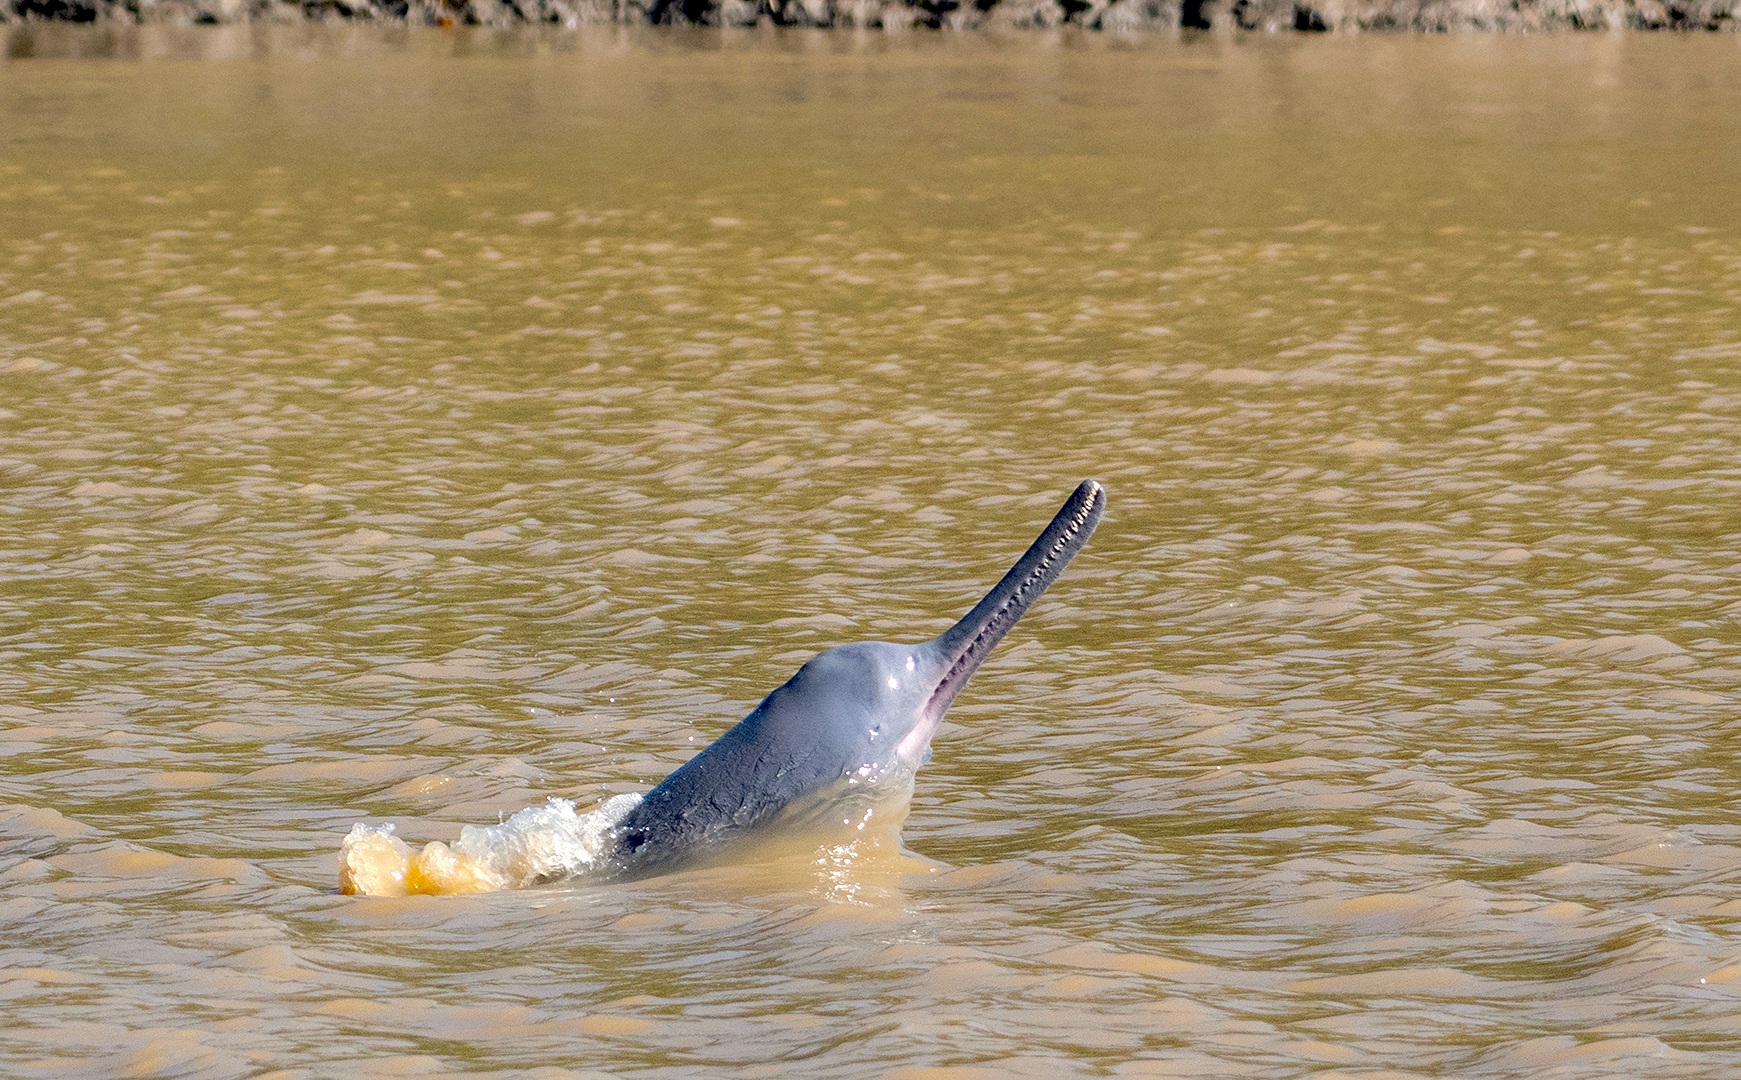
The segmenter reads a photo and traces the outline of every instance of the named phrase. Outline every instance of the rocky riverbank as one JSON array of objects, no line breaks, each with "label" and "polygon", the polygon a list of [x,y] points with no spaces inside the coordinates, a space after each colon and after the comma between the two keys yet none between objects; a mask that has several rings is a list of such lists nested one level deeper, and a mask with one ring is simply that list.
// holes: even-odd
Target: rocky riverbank
[{"label": "rocky riverbank", "polygon": [[600,24],[677,23],[743,27],[761,25],[892,29],[910,27],[947,29],[1080,27],[1117,32],[1162,29],[1291,32],[1341,31],[1506,32],[1574,29],[1623,29],[1733,31],[1741,27],[1741,0],[0,0],[0,23],[40,20],[80,22],[185,24],[327,20],[401,21],[431,25]]}]

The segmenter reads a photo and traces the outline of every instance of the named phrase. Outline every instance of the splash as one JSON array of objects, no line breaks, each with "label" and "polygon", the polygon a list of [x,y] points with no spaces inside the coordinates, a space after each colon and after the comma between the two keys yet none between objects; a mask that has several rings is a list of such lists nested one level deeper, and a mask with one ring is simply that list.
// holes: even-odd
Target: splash
[{"label": "splash", "polygon": [[[436,840],[417,850],[396,836],[394,826],[356,823],[340,847],[339,890],[343,894],[370,896],[447,895],[518,889],[587,875],[599,870],[610,849],[615,828],[643,799],[639,793],[614,796],[591,812],[577,813],[573,801],[551,797],[544,805],[525,808],[494,827],[465,826],[451,846]],[[719,864],[789,860],[794,857],[827,875],[865,859],[875,863],[883,854],[903,855],[899,834],[910,807],[915,771],[902,767],[869,777],[850,776],[791,803],[776,819],[747,836],[693,853],[682,868],[693,869]]]},{"label": "splash", "polygon": [[339,889],[344,894],[374,896],[435,895],[485,892],[529,886],[581,875],[598,864],[608,849],[611,830],[642,798],[636,793],[615,796],[595,810],[580,815],[572,801],[551,797],[545,805],[523,809],[494,827],[464,826],[453,846],[433,841],[417,852],[395,835],[393,825],[355,824],[340,848]]}]

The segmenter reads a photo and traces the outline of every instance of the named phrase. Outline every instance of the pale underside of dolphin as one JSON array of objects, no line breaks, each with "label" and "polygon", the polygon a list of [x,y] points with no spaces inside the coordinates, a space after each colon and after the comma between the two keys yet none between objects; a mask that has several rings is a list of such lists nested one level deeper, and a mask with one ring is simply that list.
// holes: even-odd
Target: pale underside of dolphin
[{"label": "pale underside of dolphin", "polygon": [[588,876],[622,879],[643,878],[728,859],[759,837],[803,825],[806,817],[824,815],[840,821],[842,804],[871,808],[894,801],[903,812],[915,771],[929,756],[930,743],[945,713],[982,661],[1083,546],[1103,516],[1107,496],[1101,485],[1089,479],[1078,486],[1028,550],[974,608],[938,638],[914,646],[875,642],[845,644],[818,654],[731,729],[656,786],[615,825],[599,865]]}]

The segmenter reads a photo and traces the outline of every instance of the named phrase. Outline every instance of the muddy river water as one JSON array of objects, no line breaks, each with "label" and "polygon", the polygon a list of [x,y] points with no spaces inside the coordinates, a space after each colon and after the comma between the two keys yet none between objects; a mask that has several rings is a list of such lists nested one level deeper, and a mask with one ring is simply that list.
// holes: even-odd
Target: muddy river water
[{"label": "muddy river water", "polygon": [[[1728,1077],[1741,1069],[1741,54],[1731,36],[1265,40],[393,31],[312,27],[157,30],[17,27],[0,48],[0,1075],[13,1076],[999,1077]],[[932,637],[977,599],[1082,477],[1111,492],[1100,533],[968,686],[919,774],[902,853],[848,850],[615,885],[371,899],[336,892],[339,841],[360,821],[424,844],[559,796],[582,809],[657,782],[822,647]]]}]

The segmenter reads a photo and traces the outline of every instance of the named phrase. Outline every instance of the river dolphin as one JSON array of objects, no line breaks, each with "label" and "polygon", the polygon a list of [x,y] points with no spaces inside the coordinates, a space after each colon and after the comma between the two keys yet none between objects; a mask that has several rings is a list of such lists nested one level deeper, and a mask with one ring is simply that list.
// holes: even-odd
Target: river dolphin
[{"label": "river dolphin", "polygon": [[842,645],[817,654],[732,728],[661,782],[614,826],[601,877],[638,879],[717,861],[724,850],[738,851],[750,839],[830,818],[836,826],[857,814],[862,819],[890,804],[903,816],[915,772],[929,757],[929,745],[945,713],[982,661],[1084,545],[1103,515],[1107,495],[1101,485],[1091,480],[1081,483],[1027,551],[979,603],[943,635],[918,645],[865,642]]}]

